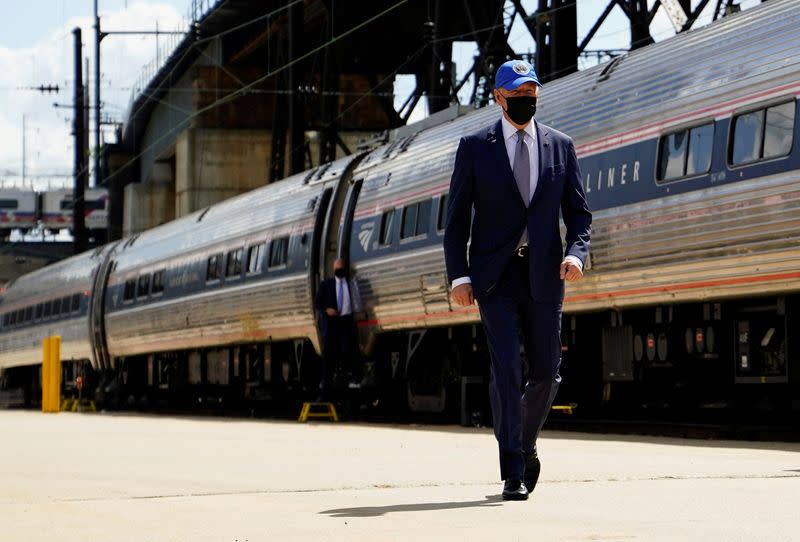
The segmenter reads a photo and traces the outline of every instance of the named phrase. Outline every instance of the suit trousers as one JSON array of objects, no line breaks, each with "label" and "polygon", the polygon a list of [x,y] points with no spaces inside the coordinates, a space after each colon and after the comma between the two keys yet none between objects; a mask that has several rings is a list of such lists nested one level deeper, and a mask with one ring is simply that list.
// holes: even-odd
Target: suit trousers
[{"label": "suit trousers", "polygon": [[[495,434],[499,448],[501,479],[522,478],[524,474],[524,456],[535,450],[537,437],[547,417],[561,380],[559,373],[561,357],[561,303],[535,303],[530,294],[528,258],[513,255],[491,293],[478,300],[482,323],[485,331],[491,359],[491,375],[489,387]],[[521,345],[526,353],[527,371],[522,370]],[[526,379],[523,393],[522,382],[523,371]]]},{"label": "suit trousers", "polygon": [[358,349],[355,325],[353,315],[349,315],[328,317],[326,331],[323,337],[322,377],[320,385],[322,398],[331,398],[334,391],[334,375],[348,372],[353,370],[357,359]]}]

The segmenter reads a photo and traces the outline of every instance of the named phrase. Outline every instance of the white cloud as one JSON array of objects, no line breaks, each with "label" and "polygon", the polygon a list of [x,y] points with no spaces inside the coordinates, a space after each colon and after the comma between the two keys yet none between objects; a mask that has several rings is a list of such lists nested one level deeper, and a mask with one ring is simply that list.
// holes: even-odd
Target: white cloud
[{"label": "white cloud", "polygon": [[[94,35],[92,17],[72,17],[62,27],[51,30],[45,38],[26,48],[0,48],[0,182],[7,186],[21,183],[22,161],[22,115],[26,116],[27,172],[37,188],[44,188],[49,184],[62,184],[70,179],[46,177],[55,173],[72,174],[73,148],[71,132],[72,110],[52,107],[54,102],[71,105],[73,93],[73,28],[78,26],[82,28],[83,56],[90,59],[90,74],[84,73],[84,83],[93,82],[94,66]],[[101,99],[104,105],[103,115],[122,122],[130,96],[130,88],[142,72],[142,67],[156,57],[156,36],[138,36],[108,35],[101,44]],[[173,6],[144,1],[132,3],[125,9],[101,13],[101,28],[106,31],[123,30],[156,30],[167,31],[186,28],[182,15]],[[44,94],[24,87],[37,87],[41,84],[57,84],[61,89],[59,94]],[[175,37],[158,36],[162,49]]]}]

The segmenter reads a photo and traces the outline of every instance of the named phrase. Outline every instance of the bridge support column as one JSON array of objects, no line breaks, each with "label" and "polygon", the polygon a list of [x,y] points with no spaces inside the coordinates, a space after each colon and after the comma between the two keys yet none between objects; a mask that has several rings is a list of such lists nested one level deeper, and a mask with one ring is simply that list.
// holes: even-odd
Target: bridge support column
[{"label": "bridge support column", "polygon": [[265,130],[189,128],[177,136],[175,152],[175,217],[182,216],[263,185],[267,176],[272,135]]},{"label": "bridge support column", "polygon": [[169,221],[175,218],[175,191],[174,164],[173,160],[155,162],[153,166],[150,179],[143,183],[135,183],[125,186],[123,234],[127,236],[149,229]]}]

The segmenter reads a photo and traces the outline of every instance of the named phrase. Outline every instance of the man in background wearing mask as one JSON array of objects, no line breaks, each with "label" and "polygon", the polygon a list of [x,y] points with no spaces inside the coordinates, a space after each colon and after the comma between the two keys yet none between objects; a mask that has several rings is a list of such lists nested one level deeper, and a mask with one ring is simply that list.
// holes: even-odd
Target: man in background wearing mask
[{"label": "man in background wearing mask", "polygon": [[358,347],[353,313],[360,311],[360,298],[355,281],[350,280],[346,259],[336,259],[333,265],[334,277],[321,281],[316,296],[315,304],[319,314],[319,324],[322,341],[323,361],[319,401],[328,401],[332,400],[334,374],[353,371],[358,355]]},{"label": "man in background wearing mask", "polygon": [[[560,336],[564,281],[580,280],[589,249],[591,214],[587,206],[574,145],[570,137],[533,120],[541,85],[530,63],[513,60],[502,64],[496,72],[494,98],[502,110],[502,117],[492,125],[460,139],[451,180],[444,243],[445,260],[453,298],[458,305],[467,306],[477,300],[491,358],[490,398],[499,450],[501,479],[505,481],[502,495],[504,500],[525,500],[536,485],[540,471],[536,442],[560,383],[561,340]],[[559,225],[559,209],[566,227],[566,248],[562,247]],[[527,369],[523,394],[521,345],[526,353]]]}]

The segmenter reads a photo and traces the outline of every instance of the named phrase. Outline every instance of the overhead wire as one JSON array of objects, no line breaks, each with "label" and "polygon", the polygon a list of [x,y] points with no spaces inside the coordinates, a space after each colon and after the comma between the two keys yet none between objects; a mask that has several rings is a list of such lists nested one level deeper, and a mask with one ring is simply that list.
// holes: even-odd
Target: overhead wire
[{"label": "overhead wire", "polygon": [[[147,99],[161,91],[163,86],[170,82],[172,76],[181,64],[184,59],[196,48],[215,40],[259,22],[270,18],[304,1],[305,0],[293,0],[285,5],[235,26],[195,40],[191,42],[179,59],[174,62],[172,68],[167,72],[158,85],[150,94],[144,92],[139,96],[143,96]],[[145,104],[146,100],[140,107],[131,112],[131,116],[135,116]]]},{"label": "overhead wire", "polygon": [[[195,118],[213,109],[231,101],[247,93],[270,93],[261,89],[254,89],[254,87],[297,63],[306,59],[405,4],[409,0],[401,0],[385,10],[366,20],[308,52],[272,70],[266,74],[230,92],[211,103],[193,112],[179,122],[175,129],[179,128]],[[231,28],[193,42],[153,91],[145,96],[148,100],[167,83],[182,59],[186,57],[193,48],[271,17],[304,0],[295,0],[287,5]],[[416,58],[429,44],[425,43],[397,68],[370,89],[365,92],[323,128],[327,128],[336,123],[366,97],[378,95],[375,91],[398,73],[412,58]],[[105,178],[109,181],[172,133],[168,131],[131,158],[116,171]],[[505,26],[505,21],[464,33],[434,38],[429,43],[454,40],[460,37],[469,37],[479,33]],[[568,6],[561,6],[544,11],[550,13],[569,8]],[[552,75],[574,71],[572,66],[558,71]],[[612,32],[615,34],[628,29]],[[141,109],[136,109],[131,115],[136,113]],[[332,93],[340,95],[344,93]],[[271,91],[277,93],[282,91]]]},{"label": "overhead wire", "polygon": [[[194,112],[178,122],[174,129],[186,125],[192,120],[207,112],[231,101],[263,82],[288,68],[348,36],[409,2],[409,0],[399,0],[395,4],[338,35],[317,47],[272,70],[268,73],[250,82],[233,92],[227,94]],[[164,139],[172,135],[171,131],[163,134],[142,150],[122,165],[116,171],[105,177],[106,182],[113,179],[147,152],[160,143]],[[302,0],[296,0],[294,3]]]}]

